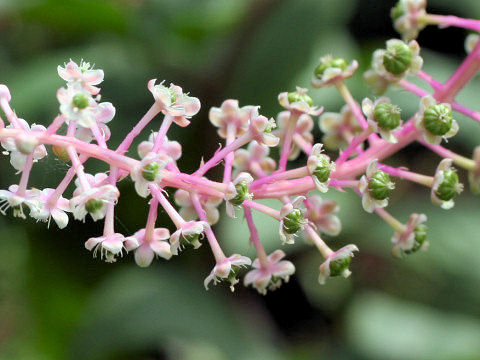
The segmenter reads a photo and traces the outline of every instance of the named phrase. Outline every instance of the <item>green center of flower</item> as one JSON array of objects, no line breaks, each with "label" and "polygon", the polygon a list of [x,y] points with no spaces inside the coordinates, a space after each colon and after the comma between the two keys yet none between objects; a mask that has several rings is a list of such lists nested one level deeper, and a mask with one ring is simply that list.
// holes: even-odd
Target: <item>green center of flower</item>
[{"label": "green center of flower", "polygon": [[270,121],[270,119],[267,123],[265,130],[264,128],[264,133],[271,133],[276,127],[276,123],[274,121]]},{"label": "green center of flower", "polygon": [[294,234],[298,231],[302,229],[307,222],[304,218],[303,216],[303,212],[299,209],[294,209],[287,215],[286,215],[283,221],[283,231],[289,234]]},{"label": "green center of flower", "polygon": [[250,195],[248,185],[246,182],[241,182],[235,186],[236,192],[237,190],[237,194],[232,200],[231,198],[230,203],[236,206],[240,206],[246,199],[250,199]]},{"label": "green center of flower", "polygon": [[380,103],[376,105],[374,112],[374,119],[382,129],[388,130],[392,130],[397,128],[400,124],[401,118],[401,114],[400,116],[401,111],[398,106],[385,101]]},{"label": "green center of flower", "polygon": [[443,172],[444,181],[437,187],[436,194],[438,198],[444,201],[448,201],[454,198],[459,191],[459,179],[457,173],[452,169],[448,169]]},{"label": "green center of flower", "polygon": [[390,196],[391,192],[394,188],[394,184],[391,180],[389,175],[383,171],[377,171],[369,181],[368,189],[371,197],[377,200],[382,200],[386,199]]},{"label": "green center of flower", "polygon": [[330,271],[330,277],[334,277],[342,275],[349,267],[349,266],[351,262],[351,257],[346,257],[333,261],[331,261],[329,265]]},{"label": "green center of flower", "polygon": [[94,213],[99,210],[103,207],[103,201],[101,200],[92,198],[87,201],[85,205],[85,209],[90,213]]},{"label": "green center of flower", "polygon": [[403,73],[411,66],[412,60],[413,55],[411,50],[408,45],[402,42],[400,42],[388,47],[383,58],[383,64],[386,70],[394,75],[398,75]]},{"label": "green center of flower", "polygon": [[437,136],[441,136],[446,134],[450,130],[452,126],[453,120],[452,114],[450,108],[444,104],[437,104],[429,107],[424,113],[423,122],[423,126],[432,134]]},{"label": "green center of flower", "polygon": [[143,167],[142,171],[142,175],[145,180],[150,181],[154,181],[156,177],[157,177],[160,170],[160,165],[156,162],[151,162]]},{"label": "green center of flower", "polygon": [[173,104],[175,103],[177,99],[176,100],[176,95],[174,91],[172,89],[168,88],[168,91],[170,95],[170,100],[172,105]]},{"label": "green center of flower", "polygon": [[300,102],[304,102],[308,104],[309,106],[313,106],[313,101],[311,97],[306,94],[297,92],[289,92],[288,95],[288,99],[289,103]]},{"label": "green center of flower", "polygon": [[199,240],[199,234],[191,234],[189,235],[183,236],[180,238],[181,244],[185,246],[188,245],[193,245],[193,244],[198,242]]},{"label": "green center of flower", "polygon": [[318,156],[319,161],[317,166],[313,174],[319,181],[323,183],[329,180],[331,172],[331,166],[330,162],[326,156],[322,155]]},{"label": "green center of flower", "polygon": [[75,107],[81,110],[87,108],[89,104],[89,100],[87,96],[85,94],[79,93],[73,96],[72,102],[74,106]]},{"label": "green center of flower", "polygon": [[427,238],[427,226],[423,224],[419,224],[414,230],[414,243],[412,248],[403,252],[407,254],[415,253],[416,252],[421,249]]},{"label": "green center of flower", "polygon": [[342,58],[332,58],[332,59],[325,61],[324,61],[319,65],[317,67],[314,72],[315,76],[319,78],[321,78],[327,68],[338,68],[342,70],[342,71],[346,69],[348,65],[346,61]]}]

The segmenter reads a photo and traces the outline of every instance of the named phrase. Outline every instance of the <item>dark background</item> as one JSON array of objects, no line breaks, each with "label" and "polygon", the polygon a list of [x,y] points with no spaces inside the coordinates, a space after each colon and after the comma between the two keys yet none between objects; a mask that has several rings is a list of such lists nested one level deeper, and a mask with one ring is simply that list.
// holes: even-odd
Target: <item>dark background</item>
[{"label": "dark background", "polygon": [[[322,260],[317,251],[299,240],[295,246],[282,247],[298,269],[288,285],[264,297],[239,285],[233,296],[224,284],[205,291],[202,281],[214,265],[207,245],[167,261],[157,260],[149,269],[138,269],[130,255],[115,264],[102,263],[83,248],[87,238],[101,235],[102,224],[89,221],[84,224],[72,221],[64,231],[9,216],[0,218],[0,359],[9,359],[401,359],[480,359],[480,265],[478,200],[467,191],[458,198],[455,209],[446,212],[430,204],[429,190],[400,180],[388,209],[404,223],[412,211],[428,214],[430,250],[402,260],[390,257],[392,230],[377,217],[364,212],[356,195],[330,191],[326,197],[340,201],[343,232],[338,238],[326,238],[333,249],[355,242],[361,250],[352,263],[353,275],[348,279],[331,279],[324,287],[317,284],[318,268]],[[208,109],[228,98],[239,98],[241,105],[262,105],[261,113],[274,117],[281,109],[276,100],[279,92],[294,89],[295,85],[309,87],[309,79],[319,57],[328,53],[360,61],[360,69],[347,84],[358,101],[369,94],[360,74],[369,67],[371,52],[395,35],[388,14],[394,2],[381,0],[292,0],[288,1],[204,0],[132,0],[112,1],[74,0],[0,0],[0,82],[10,86],[16,113],[30,122],[48,124],[59,111],[54,91],[64,83],[56,74],[56,66],[70,59],[92,61],[107,74],[102,85],[103,101],[112,101],[118,113],[111,125],[113,144],[117,144],[153,102],[145,84],[151,77],[173,82],[200,99],[203,107],[187,129],[173,128],[169,136],[181,142],[185,153],[179,164],[184,171],[191,172],[198,166],[201,155],[211,156],[220,142],[207,117]],[[419,36],[427,72],[444,82],[465,55],[463,45],[466,31],[428,27]],[[122,195],[117,210],[116,230],[128,235],[144,226],[147,210],[146,201],[136,195],[129,179],[119,185]],[[240,217],[234,221],[228,218],[215,227],[219,239],[228,252],[252,256],[245,223]],[[440,159],[414,144],[390,161],[431,176]],[[476,0],[429,0],[429,12],[470,17],[480,17],[480,3]],[[34,167],[31,186],[54,187],[68,168],[51,156]],[[469,157],[480,136],[479,126],[459,115],[460,133],[446,146]],[[281,247],[275,222],[258,215],[257,222],[268,252]],[[330,111],[338,111],[343,103],[334,89],[311,90],[315,102]],[[405,120],[417,110],[418,98],[399,89],[390,89],[388,95],[403,108]],[[457,99],[478,110],[479,81],[475,78]],[[4,155],[1,161],[0,184],[3,189],[19,180]],[[88,170],[92,172],[106,170],[102,163],[92,162]],[[161,124],[158,118],[139,140]],[[171,226],[163,214],[159,226]],[[300,157],[298,166],[307,160]]]}]

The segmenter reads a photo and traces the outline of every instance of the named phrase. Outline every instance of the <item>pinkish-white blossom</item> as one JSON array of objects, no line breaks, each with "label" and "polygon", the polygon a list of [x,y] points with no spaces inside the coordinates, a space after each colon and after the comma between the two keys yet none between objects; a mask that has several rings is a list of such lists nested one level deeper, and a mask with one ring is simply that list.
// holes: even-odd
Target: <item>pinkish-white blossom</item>
[{"label": "pinkish-white blossom", "polygon": [[225,281],[230,282],[230,288],[233,293],[234,289],[234,285],[238,283],[237,274],[240,269],[247,266],[251,265],[251,261],[248,257],[242,256],[238,254],[235,254],[218,262],[217,262],[210,274],[206,277],[204,281],[204,285],[207,290],[211,281],[215,286],[218,282]]}]

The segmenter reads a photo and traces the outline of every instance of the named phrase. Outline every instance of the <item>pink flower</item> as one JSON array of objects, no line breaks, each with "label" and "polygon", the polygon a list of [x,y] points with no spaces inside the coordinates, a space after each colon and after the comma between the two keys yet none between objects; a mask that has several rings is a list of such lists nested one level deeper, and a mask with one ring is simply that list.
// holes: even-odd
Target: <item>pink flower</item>
[{"label": "pink flower", "polygon": [[339,206],[335,201],[322,199],[319,195],[311,195],[305,202],[308,220],[313,223],[319,232],[322,233],[333,236],[337,236],[341,230],[341,223],[339,218],[335,215],[339,210]]},{"label": "pink flower", "polygon": [[311,98],[307,95],[308,89],[296,86],[296,92],[293,93],[283,92],[279,94],[278,98],[280,105],[289,111],[303,114],[307,114],[313,116],[317,116],[321,114],[324,108],[318,108],[313,106],[313,102]]},{"label": "pink flower", "polygon": [[[314,125],[313,120],[311,116],[307,114],[301,114],[298,119],[294,133],[294,140],[296,136],[301,137],[305,142],[309,143],[313,143],[313,137],[312,132]],[[278,143],[283,144],[284,139],[288,121],[291,115],[289,111],[283,111],[278,114],[277,119],[277,123],[278,127],[273,133],[280,138],[280,142]],[[292,147],[288,160],[295,160],[300,155],[301,151],[300,147],[293,141],[292,143]]]},{"label": "pink flower", "polygon": [[320,272],[318,280],[321,285],[325,284],[327,277],[342,276],[346,278],[350,276],[351,272],[348,268],[350,263],[353,256],[353,252],[359,249],[354,245],[348,245],[336,251],[331,253],[327,258],[325,262],[321,264],[319,270]]},{"label": "pink flower", "polygon": [[58,66],[57,70],[60,77],[69,83],[79,83],[83,89],[93,95],[99,94],[100,88],[93,86],[101,83],[104,78],[104,74],[103,70],[98,69],[94,70],[92,66],[87,62],[81,61],[79,66],[74,62],[71,59],[64,67]]},{"label": "pink flower", "polygon": [[251,112],[251,120],[249,130],[256,141],[260,144],[268,146],[273,147],[277,146],[279,142],[279,138],[275,136],[272,132],[276,127],[276,124],[273,118],[269,119],[262,115],[258,116],[258,110],[254,107]]},{"label": "pink flower", "polygon": [[31,210],[30,216],[40,221],[46,222],[50,223],[51,218],[53,218],[59,228],[62,229],[66,227],[68,223],[69,219],[67,213],[71,211],[70,208],[69,201],[61,196],[53,203],[49,201],[52,195],[56,189],[46,188],[41,191],[36,192],[34,197],[38,202],[38,207]]},{"label": "pink flower", "polygon": [[172,159],[163,153],[155,154],[157,153],[150,152],[139,162],[131,172],[130,176],[134,182],[137,194],[143,197],[147,197],[150,192],[148,184],[160,182],[163,176],[163,172],[162,171]]},{"label": "pink flower", "polygon": [[88,240],[85,244],[86,250],[93,251],[93,255],[94,259],[97,255],[97,252],[100,251],[100,258],[106,262],[111,263],[116,262],[116,256],[123,256],[123,248],[127,251],[133,250],[134,248],[138,247],[138,243],[136,239],[131,237],[126,239],[122,234],[118,233],[113,233],[115,234],[100,236],[102,237],[93,237]]},{"label": "pink flower", "polygon": [[[26,146],[15,139],[10,137],[11,138],[2,138],[1,145],[7,153],[10,153],[10,164],[17,170],[22,170],[25,165],[28,153],[33,153],[34,162],[43,159],[47,155],[47,151],[44,145],[38,145],[38,143],[33,136],[33,142],[31,145]],[[41,132],[45,132],[46,128],[41,125],[32,124],[31,128],[25,120],[20,118],[16,120],[20,123],[21,127],[25,132],[25,136],[29,137],[29,133]],[[13,125],[8,125],[7,128],[13,128]],[[28,146],[28,150],[24,148]],[[28,139],[27,142],[32,142]]]},{"label": "pink flower", "polygon": [[[198,215],[196,211],[190,198],[190,194],[186,191],[182,189],[176,191],[174,196],[176,204],[180,206],[179,214],[186,220],[194,220],[198,219]],[[208,221],[210,225],[214,225],[218,222],[220,215],[217,207],[222,203],[223,199],[210,197],[209,196],[199,195],[199,198],[203,209],[205,210]]]},{"label": "pink flower", "polygon": [[252,285],[261,294],[266,295],[267,289],[272,291],[280,287],[283,281],[288,282],[290,277],[295,271],[294,265],[288,260],[279,261],[285,257],[285,253],[281,250],[277,250],[268,256],[268,264],[265,268],[261,265],[259,259],[255,259],[252,265],[253,269],[247,273],[244,279],[244,286]]},{"label": "pink flower", "polygon": [[197,114],[201,106],[200,102],[197,98],[188,96],[187,94],[184,94],[182,88],[176,85],[170,84],[169,88],[165,87],[162,82],[161,84],[155,85],[156,79],[153,79],[148,82],[148,88],[154,97],[155,101],[160,105],[162,112],[166,115],[172,116],[174,122],[183,127],[188,126],[190,122],[188,119]]},{"label": "pink flower", "polygon": [[[409,218],[404,231],[400,232],[396,231],[392,237],[391,240],[394,245],[392,250],[392,254],[397,257],[400,257],[401,254],[407,252],[412,251],[415,245],[415,238],[416,236],[415,231],[418,226],[423,223],[427,221],[426,215],[422,214],[412,214]],[[424,242],[421,244],[419,244],[419,248],[423,248],[424,249],[428,246],[428,242]]]},{"label": "pink flower", "polygon": [[39,206],[38,200],[36,200],[39,190],[35,189],[31,190],[28,190],[22,195],[17,194],[18,190],[18,185],[12,185],[6,190],[0,190],[0,213],[4,215],[6,214],[6,210],[11,207],[13,211],[13,216],[18,217],[25,219],[25,215],[23,211],[23,203],[30,209],[30,213],[32,210],[36,210]]},{"label": "pink flower", "polygon": [[230,288],[233,293],[234,289],[234,285],[239,282],[237,278],[237,274],[240,269],[251,264],[251,260],[249,258],[242,256],[238,254],[234,254],[228,258],[225,258],[220,262],[215,265],[209,276],[206,277],[204,281],[204,285],[207,291],[209,283],[213,281],[214,285],[224,280],[230,282]]},{"label": "pink flower", "polygon": [[269,147],[260,144],[254,140],[249,143],[247,149],[240,149],[235,152],[235,156],[233,164],[237,171],[242,172],[247,171],[256,174],[259,168],[263,173],[270,173],[274,171],[276,167],[276,162],[272,158],[268,157],[270,151]]},{"label": "pink flower", "polygon": [[172,255],[178,255],[178,251],[183,249],[186,245],[190,245],[197,249],[201,246],[200,239],[202,238],[205,231],[209,226],[208,222],[200,221],[189,221],[184,223],[171,235],[170,240],[170,247]]},{"label": "pink flower", "polygon": [[[167,137],[165,136],[160,147],[160,151],[159,152],[163,153],[171,158],[176,161],[181,157],[182,153],[182,148],[180,144],[176,141],[169,141]],[[146,155],[152,151],[158,133],[154,132],[149,135],[148,141],[143,141],[139,144],[137,149],[140,157],[143,159]]]},{"label": "pink flower", "polygon": [[[83,221],[85,220],[85,216],[89,213],[94,221],[104,218],[106,213],[106,205],[111,203],[116,204],[119,194],[118,189],[112,185],[93,186],[88,189],[83,189],[80,185],[78,178],[75,182],[77,188],[74,192],[74,196],[70,201],[70,207],[75,219]],[[90,179],[88,176],[89,182],[94,181],[93,175]]]},{"label": "pink flower", "polygon": [[152,262],[154,257],[158,256],[168,260],[172,255],[168,240],[170,236],[169,230],[165,228],[155,228],[150,236],[146,236],[146,230],[142,229],[136,232],[131,238],[135,239],[139,246],[135,249],[135,260],[138,266],[143,267],[148,267]]},{"label": "pink flower", "polygon": [[220,107],[212,107],[209,112],[209,119],[212,124],[217,127],[219,136],[225,139],[227,136],[227,127],[230,125],[234,126],[236,136],[239,136],[243,134],[248,130],[250,119],[250,114],[253,106],[246,106],[239,108],[238,101],[229,99],[224,101]]}]

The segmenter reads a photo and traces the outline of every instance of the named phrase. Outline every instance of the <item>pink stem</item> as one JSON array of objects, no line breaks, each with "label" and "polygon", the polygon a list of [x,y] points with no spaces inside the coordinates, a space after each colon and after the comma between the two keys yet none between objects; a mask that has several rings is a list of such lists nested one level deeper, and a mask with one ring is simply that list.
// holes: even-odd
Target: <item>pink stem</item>
[{"label": "pink stem", "polygon": [[293,137],[296,127],[298,119],[300,114],[296,110],[292,110],[289,117],[285,131],[282,148],[281,152],[281,156],[279,162],[279,166],[278,170],[281,171],[286,169],[287,164],[289,155],[290,155]]},{"label": "pink stem", "polygon": [[336,164],[339,165],[343,163],[349,158],[351,154],[355,152],[358,146],[361,144],[372,134],[373,130],[371,127],[366,128],[368,129],[364,129],[362,133],[356,136],[348,146],[340,155],[336,160]]},{"label": "pink stem", "polygon": [[165,197],[162,192],[163,191],[156,186],[157,185],[151,184],[149,187],[152,193],[162,206],[177,228],[180,228],[185,222],[185,221],[171,204]]},{"label": "pink stem", "polygon": [[173,119],[174,118],[169,115],[165,115],[165,116],[159,130],[155,139],[154,145],[152,149],[152,152],[158,153],[160,149],[164,142],[167,133],[171,125],[172,125]]},{"label": "pink stem", "polygon": [[21,177],[16,194],[20,195],[18,196],[22,196],[25,194],[27,187],[30,174],[33,164],[33,154],[29,154],[26,159],[25,164],[22,170],[22,173]]},{"label": "pink stem", "polygon": [[293,138],[293,140],[297,146],[301,148],[304,153],[308,156],[311,154],[312,148],[313,147],[311,143],[307,142],[300,134],[296,133],[294,133]]},{"label": "pink stem", "polygon": [[433,177],[423,175],[415,173],[402,169],[391,167],[383,164],[379,164],[379,169],[393,176],[415,182],[425,186],[430,187],[433,185]]},{"label": "pink stem", "polygon": [[144,238],[145,242],[150,242],[154,239],[153,238],[157,216],[158,205],[158,201],[155,197],[150,200],[150,206],[146,224],[145,229],[145,234]]},{"label": "pink stem", "polygon": [[50,134],[56,133],[60,127],[64,124],[65,121],[65,117],[62,115],[58,115],[47,128],[47,133]]},{"label": "pink stem", "polygon": [[262,269],[266,269],[269,264],[268,257],[262,244],[260,240],[258,232],[253,220],[251,209],[247,205],[243,205],[245,217],[251,234],[250,240],[253,244],[257,253],[258,258]]},{"label": "pink stem", "polygon": [[278,220],[280,220],[280,212],[265,205],[256,202],[254,201],[248,200],[243,202],[243,205],[254,209],[262,212]]},{"label": "pink stem", "polygon": [[[228,184],[231,180],[232,168],[235,155],[234,152],[230,152],[232,153],[227,154],[225,158],[225,166],[224,171],[223,182],[224,184]],[[228,145],[232,143],[235,139],[236,133],[236,126],[235,124],[229,123],[227,126],[227,130],[226,145]]]}]

